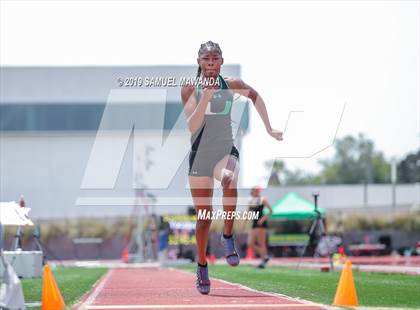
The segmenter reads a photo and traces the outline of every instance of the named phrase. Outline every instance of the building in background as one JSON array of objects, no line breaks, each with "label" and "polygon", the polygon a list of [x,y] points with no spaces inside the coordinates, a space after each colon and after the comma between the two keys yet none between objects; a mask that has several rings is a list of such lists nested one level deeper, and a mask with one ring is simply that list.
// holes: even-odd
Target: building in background
[{"label": "building in background", "polygon": [[[192,203],[187,186],[187,150],[175,147],[182,144],[178,131],[189,135],[181,103],[179,86],[159,87],[146,87],[146,77],[151,85],[152,79],[161,78],[161,83],[169,83],[165,78],[174,78],[177,86],[181,78],[195,78],[197,66],[134,66],[118,67],[112,66],[96,67],[1,67],[0,128],[1,201],[17,200],[23,193],[31,210],[31,218],[61,218],[85,216],[125,216],[131,212],[132,205],[143,191],[134,188],[139,179],[138,167],[146,164],[159,165],[146,157],[135,159],[133,154],[140,154],[133,135],[144,136],[156,143],[164,143],[172,132],[171,141],[175,146],[169,154],[164,154],[166,161],[175,156],[182,157],[177,173],[169,188],[154,194],[154,196],[185,197],[186,204],[174,206],[161,204],[152,211],[159,213],[185,213],[188,206]],[[81,186],[95,142],[101,128],[106,130],[108,119],[113,121],[112,133],[123,134],[130,138],[123,151],[115,185],[112,189],[94,190],[82,190]],[[237,104],[244,113],[236,114],[239,118],[231,126],[238,131],[235,142],[240,149],[242,137],[248,127],[248,114],[247,101],[240,97]],[[222,75],[240,77],[240,65],[224,65]],[[149,90],[166,91],[165,99],[148,98]],[[117,108],[110,104],[116,94],[122,95]],[[106,163],[101,168],[104,172],[112,168]],[[138,78],[143,78],[143,85],[135,85]],[[153,151],[153,147],[149,147],[145,152]],[[136,123],[129,123],[133,116]],[[130,97],[131,103],[124,103]],[[143,174],[143,178],[151,177]]]}]

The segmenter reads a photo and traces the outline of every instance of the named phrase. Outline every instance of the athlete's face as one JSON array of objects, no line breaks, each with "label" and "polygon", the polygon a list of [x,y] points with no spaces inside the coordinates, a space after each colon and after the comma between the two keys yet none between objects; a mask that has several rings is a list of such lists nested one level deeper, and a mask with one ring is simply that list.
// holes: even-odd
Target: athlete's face
[{"label": "athlete's face", "polygon": [[259,195],[256,189],[251,189],[251,192],[250,193],[252,197],[258,197]]},{"label": "athlete's face", "polygon": [[201,68],[202,72],[202,74],[206,77],[216,77],[220,74],[220,70],[223,63],[223,58],[220,54],[220,53],[212,49],[201,54],[197,60],[198,63]]}]

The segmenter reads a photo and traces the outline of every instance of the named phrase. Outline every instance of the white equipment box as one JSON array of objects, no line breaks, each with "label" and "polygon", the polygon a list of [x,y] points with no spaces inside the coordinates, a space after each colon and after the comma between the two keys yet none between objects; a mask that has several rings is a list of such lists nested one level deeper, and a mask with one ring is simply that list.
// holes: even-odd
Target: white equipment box
[{"label": "white equipment box", "polygon": [[[42,276],[43,264],[42,266],[43,256],[43,251],[3,251],[3,255],[6,261],[10,263],[18,276],[21,278],[37,278]],[[2,263],[0,263],[0,277],[3,277],[4,267]]]}]

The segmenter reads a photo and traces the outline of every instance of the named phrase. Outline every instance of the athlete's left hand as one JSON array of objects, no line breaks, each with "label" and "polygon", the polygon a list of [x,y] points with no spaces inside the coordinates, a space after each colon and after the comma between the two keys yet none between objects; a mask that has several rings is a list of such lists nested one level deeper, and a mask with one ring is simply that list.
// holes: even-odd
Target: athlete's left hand
[{"label": "athlete's left hand", "polygon": [[271,129],[267,130],[268,134],[277,140],[281,141],[282,139],[283,141],[283,133],[280,131],[274,129]]}]

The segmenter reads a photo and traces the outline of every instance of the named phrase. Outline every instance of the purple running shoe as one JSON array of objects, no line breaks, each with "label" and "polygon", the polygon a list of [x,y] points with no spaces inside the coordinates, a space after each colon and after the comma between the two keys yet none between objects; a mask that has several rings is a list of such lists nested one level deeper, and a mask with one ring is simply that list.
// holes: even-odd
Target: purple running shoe
[{"label": "purple running shoe", "polygon": [[240,259],[238,254],[237,253],[235,248],[234,237],[232,236],[229,238],[225,239],[222,233],[221,240],[221,241],[224,247],[226,262],[231,266],[235,266],[239,265]]},{"label": "purple running shoe", "polygon": [[210,281],[208,275],[208,267],[203,267],[199,265],[197,265],[197,274],[196,272],[197,278],[196,285],[197,289],[200,293],[205,295],[209,294],[210,288]]}]

